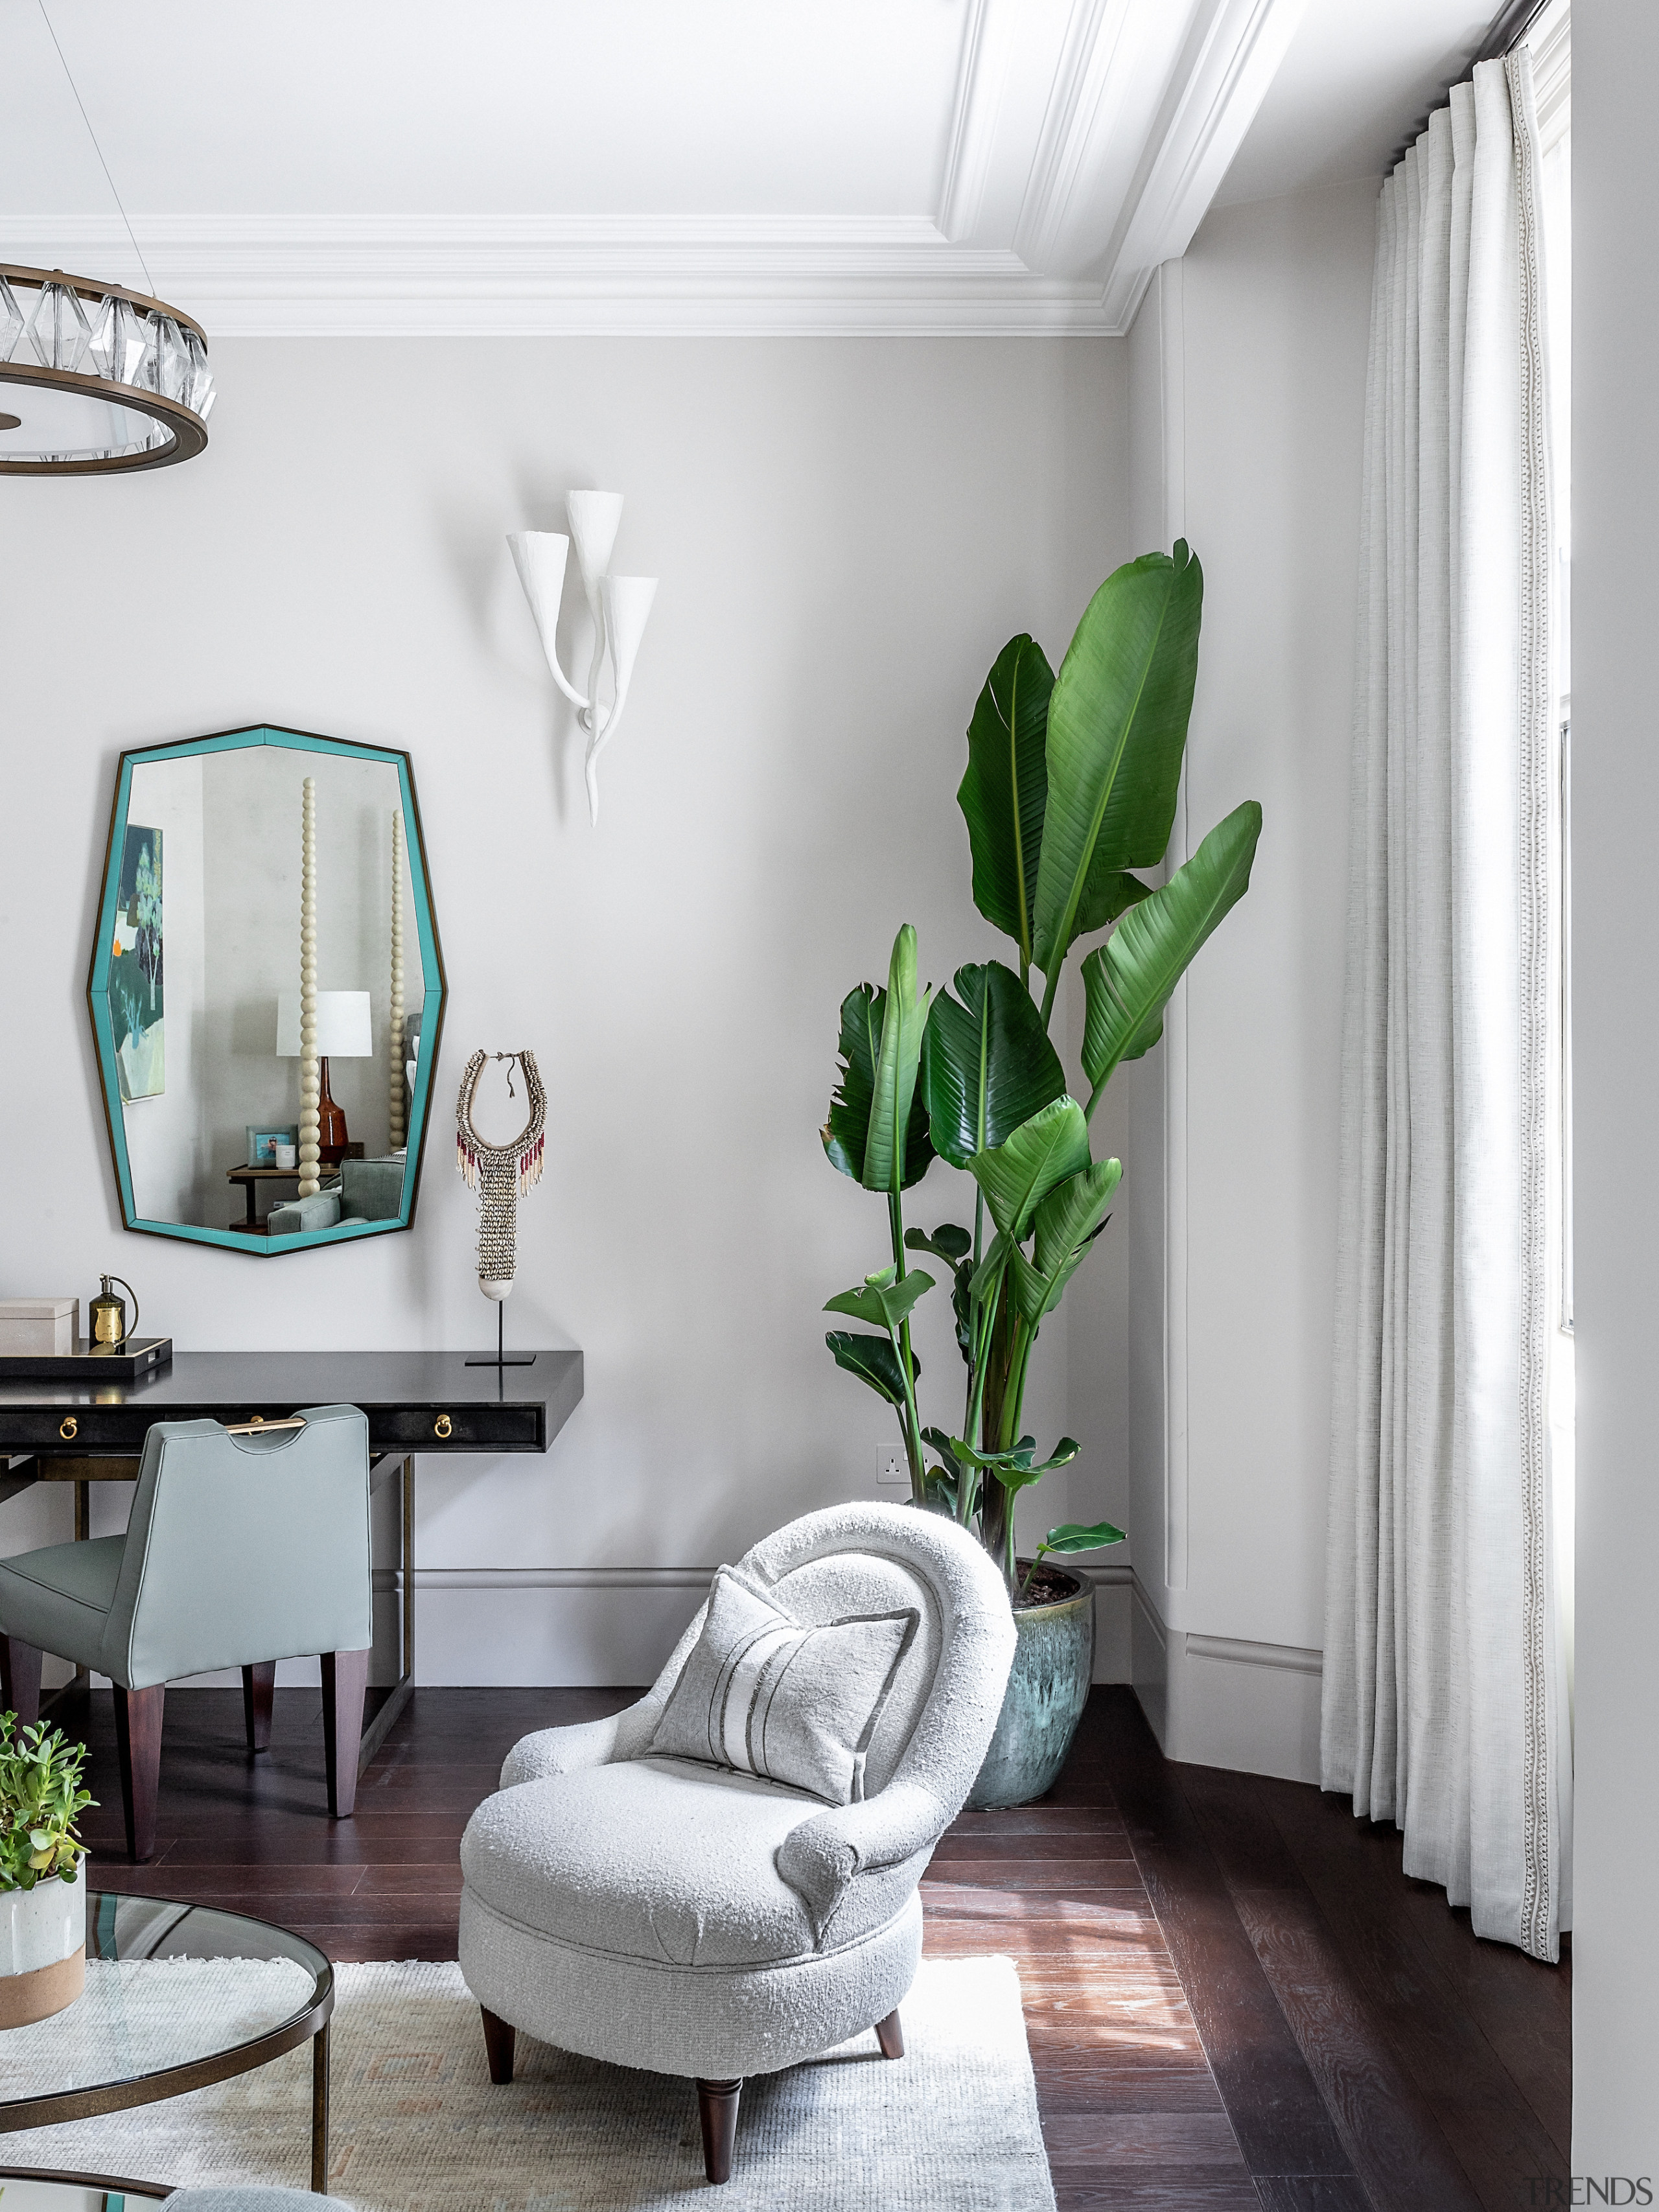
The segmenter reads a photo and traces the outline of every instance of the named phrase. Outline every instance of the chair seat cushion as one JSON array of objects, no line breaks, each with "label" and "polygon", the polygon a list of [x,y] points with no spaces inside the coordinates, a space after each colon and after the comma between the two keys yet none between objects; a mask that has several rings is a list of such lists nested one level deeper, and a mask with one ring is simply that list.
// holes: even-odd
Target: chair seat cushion
[{"label": "chair seat cushion", "polygon": [[0,1561],[0,1630],[52,1655],[87,1666],[98,1666],[106,1617],[113,1600],[125,1543],[125,1535],[46,1547]]},{"label": "chair seat cushion", "polygon": [[488,1799],[472,1817],[461,1844],[461,1862],[466,1885],[493,1911],[542,1935],[600,1953],[678,1966],[729,1966],[781,1962],[813,1953],[813,1931],[804,1900],[777,1875],[774,1856],[786,1835],[819,1808],[813,1797],[756,1779],[684,1761],[646,1757],[520,1784]]}]

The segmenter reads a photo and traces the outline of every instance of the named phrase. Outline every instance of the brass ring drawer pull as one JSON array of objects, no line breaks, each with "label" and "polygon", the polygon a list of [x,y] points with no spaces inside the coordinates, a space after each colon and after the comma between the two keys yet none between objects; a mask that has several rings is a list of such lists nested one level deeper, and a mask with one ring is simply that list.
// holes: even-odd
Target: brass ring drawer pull
[{"label": "brass ring drawer pull", "polygon": [[434,1423],[434,1434],[441,1440],[447,1439],[453,1432],[453,1424],[450,1417],[447,1413],[438,1416]]},{"label": "brass ring drawer pull", "polygon": [[66,1441],[73,1441],[78,1433],[78,1423],[74,1416],[67,1416],[60,1424],[59,1431],[60,1437]]}]

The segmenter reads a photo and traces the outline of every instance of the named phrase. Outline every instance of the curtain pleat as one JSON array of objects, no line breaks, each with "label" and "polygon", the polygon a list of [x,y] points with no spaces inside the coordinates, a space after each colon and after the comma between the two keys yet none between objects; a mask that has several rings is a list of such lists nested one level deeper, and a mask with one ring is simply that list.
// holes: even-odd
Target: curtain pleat
[{"label": "curtain pleat", "polygon": [[1459,86],[1386,183],[1379,204],[1366,413],[1343,1060],[1340,1215],[1322,1757],[1323,1786],[1352,1794],[1356,1814],[1400,1824],[1406,1869],[1470,1907],[1476,1932],[1558,1956],[1561,1825],[1554,1705],[1546,1401],[1546,1056],[1550,1048],[1547,873],[1551,726],[1548,501],[1536,163],[1529,59],[1524,50]]}]

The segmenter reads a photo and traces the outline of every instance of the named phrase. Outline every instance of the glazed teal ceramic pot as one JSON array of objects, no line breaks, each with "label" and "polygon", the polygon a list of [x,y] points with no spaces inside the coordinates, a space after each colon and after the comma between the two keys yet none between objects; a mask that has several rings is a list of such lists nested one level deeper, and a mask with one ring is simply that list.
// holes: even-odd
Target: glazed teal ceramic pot
[{"label": "glazed teal ceramic pot", "polygon": [[[998,1726],[967,1803],[969,1809],[1016,1807],[1042,1796],[1053,1786],[1068,1754],[1089,1692],[1094,1654],[1095,1597],[1093,1584],[1045,1562],[1047,1571],[1072,1586],[1072,1593],[1050,1602],[1016,1609],[1017,1649]],[[1030,1562],[1019,1561],[1022,1575]]]}]

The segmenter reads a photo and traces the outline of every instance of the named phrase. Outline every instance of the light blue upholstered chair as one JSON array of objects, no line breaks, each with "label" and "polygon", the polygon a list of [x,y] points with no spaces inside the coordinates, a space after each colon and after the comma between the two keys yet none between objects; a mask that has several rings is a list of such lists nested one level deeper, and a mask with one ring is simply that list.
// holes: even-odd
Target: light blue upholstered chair
[{"label": "light blue upholstered chair", "polygon": [[336,1182],[307,1198],[292,1200],[272,1208],[268,1218],[268,1231],[272,1237],[331,1227],[343,1220],[376,1221],[397,1218],[401,1206],[406,1163],[403,1156],[342,1160]]},{"label": "light blue upholstered chair", "polygon": [[365,1414],[349,1406],[305,1409],[301,1427],[235,1435],[210,1419],[156,1423],[149,1431],[125,1535],[48,1547],[0,1561],[0,1700],[27,1723],[38,1717],[44,1651],[108,1675],[112,1684],[129,1852],[138,1862],[153,1856],[164,1694],[167,1681],[232,1666],[241,1668],[250,1749],[268,1747],[276,1662],[287,1656],[320,1656],[329,1813],[338,1819],[352,1814],[371,1634],[368,1431]]}]

